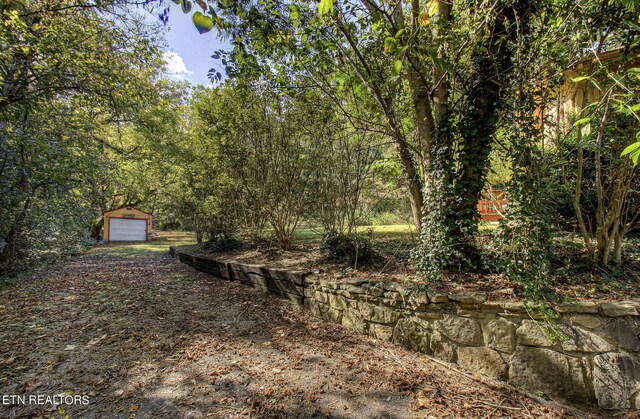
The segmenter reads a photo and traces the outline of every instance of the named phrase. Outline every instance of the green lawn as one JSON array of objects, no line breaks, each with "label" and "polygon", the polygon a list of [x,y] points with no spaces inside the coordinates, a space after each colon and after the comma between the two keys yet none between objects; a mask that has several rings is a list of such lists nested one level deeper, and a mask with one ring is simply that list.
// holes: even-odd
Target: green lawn
[{"label": "green lawn", "polygon": [[[370,229],[374,230],[372,234],[375,237],[386,237],[409,236],[415,233],[415,228],[413,225],[403,224],[399,224],[395,225],[371,226],[357,226],[357,233],[365,233]],[[295,238],[302,240],[313,240],[322,238],[323,232],[323,227],[313,227],[296,230]]]},{"label": "green lawn", "polygon": [[[366,233],[370,228],[372,231],[372,237],[408,237],[415,236],[416,230],[412,224],[396,224],[394,225],[359,226],[358,225],[357,230],[358,233]],[[295,235],[296,239],[305,240],[310,240],[322,238],[323,231],[321,226],[314,228],[307,228],[298,230]],[[489,231],[497,229],[497,224],[482,223],[479,227],[480,231]]]},{"label": "green lawn", "polygon": [[190,232],[176,231],[169,231],[167,232],[157,232],[158,236],[155,240],[144,242],[124,242],[120,243],[116,242],[96,246],[90,251],[99,252],[106,252],[106,253],[120,256],[133,257],[157,253],[167,252],[170,246],[182,246],[196,244],[195,234]]},{"label": "green lawn", "polygon": [[[90,250],[93,252],[105,252],[110,254],[128,257],[133,257],[157,253],[167,252],[170,246],[183,246],[196,244],[195,234],[191,232],[175,231],[169,231],[167,232],[157,232],[158,236],[155,240],[146,242],[125,242],[121,243],[115,242],[97,246]],[[404,224],[398,224],[394,225],[360,226],[357,229],[358,233],[365,233],[371,229],[373,238],[405,238],[415,237],[416,231],[414,225]],[[322,238],[323,231],[322,227],[300,229],[296,233],[295,238],[299,240],[316,240]],[[496,228],[497,224],[480,224],[480,230],[492,230]]]}]

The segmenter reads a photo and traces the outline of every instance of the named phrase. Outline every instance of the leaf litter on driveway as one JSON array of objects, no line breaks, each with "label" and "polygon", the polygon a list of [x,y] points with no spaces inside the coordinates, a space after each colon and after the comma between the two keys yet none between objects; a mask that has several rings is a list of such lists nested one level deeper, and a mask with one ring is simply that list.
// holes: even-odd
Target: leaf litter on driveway
[{"label": "leaf litter on driveway", "polygon": [[464,417],[575,417],[578,412],[526,396],[501,383],[475,379],[414,352],[357,334],[338,325],[326,324],[284,301],[236,283],[217,279],[174,261],[170,256],[150,253],[128,257],[96,249],[43,271],[0,293],[0,395],[65,394],[88,396],[89,404],[53,405],[0,405],[2,417],[140,418],[319,417],[393,418]]}]

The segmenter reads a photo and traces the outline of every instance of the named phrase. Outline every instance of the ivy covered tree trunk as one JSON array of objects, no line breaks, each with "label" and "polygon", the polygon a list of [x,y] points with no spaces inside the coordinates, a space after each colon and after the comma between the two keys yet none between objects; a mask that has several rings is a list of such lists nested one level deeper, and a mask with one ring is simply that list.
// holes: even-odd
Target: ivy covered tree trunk
[{"label": "ivy covered tree trunk", "polygon": [[484,189],[489,162],[489,158],[498,124],[502,88],[510,76],[512,53],[508,43],[514,39],[516,27],[513,21],[527,19],[529,2],[521,0],[509,5],[504,5],[489,25],[489,35],[476,47],[472,58],[473,70],[470,86],[462,102],[462,112],[458,122],[460,138],[457,149],[459,161],[451,198],[451,207],[456,219],[451,223],[453,235],[465,263],[476,269],[481,263],[480,258],[474,242],[480,216],[477,210],[478,202]]},{"label": "ivy covered tree trunk", "polygon": [[425,183],[425,214],[420,246],[416,253],[419,269],[428,276],[438,276],[440,272],[448,270],[477,269],[481,264],[480,256],[474,244],[480,218],[476,208],[484,188],[493,138],[496,133],[501,109],[499,105],[503,91],[512,70],[512,43],[516,35],[515,20],[524,21],[528,20],[530,1],[518,0],[508,4],[503,4],[486,19],[486,36],[479,41],[472,54],[472,66],[466,90],[454,108],[440,116],[431,147]]},{"label": "ivy covered tree trunk", "polygon": [[[504,139],[510,146],[510,155],[512,171],[511,181],[507,184],[508,204],[506,215],[495,235],[494,242],[504,256],[504,270],[510,280],[517,284],[516,290],[528,300],[539,302],[549,283],[550,258],[552,246],[551,233],[552,227],[549,197],[553,184],[550,180],[550,174],[545,163],[544,149],[539,145],[544,143],[544,128],[537,113],[541,105],[541,101],[549,86],[540,80],[546,77],[537,66],[548,66],[546,62],[531,63],[531,57],[539,53],[535,48],[529,19],[525,13],[515,16],[515,23],[519,27],[518,36],[514,41],[513,58],[513,71],[504,92],[505,116]],[[546,316],[545,305],[538,305],[538,309]]]},{"label": "ivy covered tree trunk", "polygon": [[[452,233],[452,221],[455,214],[453,210],[446,205],[452,195],[451,186],[451,148],[445,145],[433,148],[431,170],[425,174],[424,204],[426,209],[420,234],[420,242],[413,255],[419,271],[429,279],[439,279],[442,273],[453,266],[459,258],[457,253],[455,237]],[[433,139],[435,144],[446,141],[446,130],[441,129],[440,133],[445,140],[440,140],[438,135]]]}]

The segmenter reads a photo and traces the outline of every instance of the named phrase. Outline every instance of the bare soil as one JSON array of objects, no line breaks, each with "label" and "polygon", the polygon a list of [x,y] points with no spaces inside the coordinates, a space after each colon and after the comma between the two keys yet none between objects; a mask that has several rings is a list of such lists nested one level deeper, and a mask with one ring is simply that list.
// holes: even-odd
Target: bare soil
[{"label": "bare soil", "polygon": [[38,418],[42,417],[119,418],[347,417],[368,418],[461,417],[577,417],[580,413],[522,394],[501,383],[482,380],[438,363],[430,358],[320,321],[280,300],[235,283],[215,278],[174,261],[166,253],[118,254],[103,248],[54,266],[0,292],[0,395],[88,395],[88,405],[0,405],[1,417]]}]

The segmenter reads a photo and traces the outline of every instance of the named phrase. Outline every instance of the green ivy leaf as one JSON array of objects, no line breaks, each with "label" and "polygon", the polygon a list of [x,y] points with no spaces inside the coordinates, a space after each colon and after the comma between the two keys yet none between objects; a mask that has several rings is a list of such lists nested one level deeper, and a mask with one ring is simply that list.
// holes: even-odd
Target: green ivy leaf
[{"label": "green ivy leaf", "polygon": [[200,12],[193,13],[192,19],[195,26],[199,33],[202,34],[208,32],[212,29],[214,24],[212,18],[204,15]]},{"label": "green ivy leaf", "polygon": [[574,127],[579,126],[586,124],[590,122],[592,118],[590,117],[587,117],[580,119],[573,123],[573,125]]},{"label": "green ivy leaf", "polygon": [[318,10],[320,15],[322,15],[326,14],[330,12],[333,6],[335,0],[321,0],[318,6]]},{"label": "green ivy leaf", "polygon": [[402,70],[403,64],[401,60],[396,60],[393,64],[392,70],[392,74],[395,76],[399,75]]},{"label": "green ivy leaf", "polygon": [[587,137],[591,132],[591,125],[589,124],[584,124],[581,128],[581,134],[583,137]]},{"label": "green ivy leaf", "polygon": [[635,166],[637,166],[639,161],[640,161],[640,142],[637,142],[632,144],[625,148],[621,154],[621,158],[622,157],[626,155],[629,155],[629,157],[632,161]]},{"label": "green ivy leaf", "polygon": [[390,53],[394,52],[397,48],[397,40],[393,37],[386,37],[384,43],[384,48],[385,52]]}]

